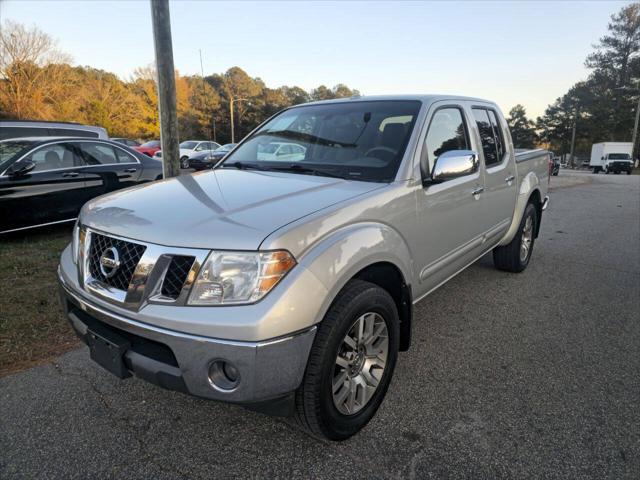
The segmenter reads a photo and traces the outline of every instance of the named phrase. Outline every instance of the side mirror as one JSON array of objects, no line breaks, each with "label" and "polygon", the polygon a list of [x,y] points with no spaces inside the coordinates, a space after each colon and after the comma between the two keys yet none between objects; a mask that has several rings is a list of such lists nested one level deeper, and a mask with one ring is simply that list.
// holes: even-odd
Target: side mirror
[{"label": "side mirror", "polygon": [[24,175],[33,170],[37,166],[34,162],[30,160],[24,160],[15,164],[11,167],[7,173],[11,176],[19,176]]},{"label": "side mirror", "polygon": [[430,177],[426,182],[431,184],[440,183],[456,178],[474,173],[478,170],[478,157],[477,153],[471,150],[452,150],[444,153],[437,158]]},{"label": "side mirror", "polygon": [[601,160],[605,160],[605,157],[603,156],[602,155]]}]

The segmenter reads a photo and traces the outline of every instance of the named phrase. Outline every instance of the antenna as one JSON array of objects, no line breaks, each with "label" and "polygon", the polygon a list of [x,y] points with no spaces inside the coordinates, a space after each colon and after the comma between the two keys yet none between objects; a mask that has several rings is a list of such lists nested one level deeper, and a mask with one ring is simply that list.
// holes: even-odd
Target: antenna
[{"label": "antenna", "polygon": [[[213,113],[209,108],[208,102],[205,89],[205,83],[203,67],[202,52],[200,48],[199,50],[200,61],[201,67],[202,91],[202,93],[206,110],[210,112],[212,116],[213,126],[213,141],[216,141],[215,120]],[[212,141],[211,134],[211,128],[208,129],[209,135],[209,141]]]}]

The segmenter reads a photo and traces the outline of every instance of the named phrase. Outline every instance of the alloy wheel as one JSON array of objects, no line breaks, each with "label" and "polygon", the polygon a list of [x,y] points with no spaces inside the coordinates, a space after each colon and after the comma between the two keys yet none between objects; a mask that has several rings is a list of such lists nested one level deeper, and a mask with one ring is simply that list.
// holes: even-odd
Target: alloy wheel
[{"label": "alloy wheel", "polygon": [[526,220],[523,230],[520,251],[520,260],[522,263],[526,262],[530,252],[533,240],[533,220],[531,215],[529,215]]},{"label": "alloy wheel", "polygon": [[383,376],[389,351],[388,329],[384,319],[379,313],[369,312],[360,316],[353,324],[339,346],[335,362],[332,380],[332,392],[334,405],[341,414],[348,415],[354,415],[363,409],[371,399],[376,391]]}]

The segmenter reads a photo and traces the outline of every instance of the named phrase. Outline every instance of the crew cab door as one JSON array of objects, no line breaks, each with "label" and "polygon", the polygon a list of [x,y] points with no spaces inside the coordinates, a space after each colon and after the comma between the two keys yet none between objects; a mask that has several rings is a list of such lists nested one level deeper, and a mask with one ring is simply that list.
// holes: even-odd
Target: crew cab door
[{"label": "crew cab door", "polygon": [[483,172],[484,178],[484,191],[481,195],[483,228],[487,247],[498,242],[510,226],[515,207],[517,182],[516,175],[515,157],[506,143],[505,125],[501,124],[500,117],[493,107],[473,105],[472,110],[474,118],[484,166]]},{"label": "crew cab door", "polygon": [[[416,264],[419,268],[419,285],[416,292],[417,296],[421,296],[436,287],[475,259],[481,251],[482,222],[480,197],[482,193],[483,185],[477,153],[468,127],[471,121],[467,111],[462,104],[439,104],[432,106],[428,120],[426,134],[423,139],[420,156],[423,184],[417,195],[417,203],[419,226],[419,238],[415,248]],[[458,154],[469,157],[472,167],[466,171],[440,182],[434,182],[432,178],[439,160],[448,152],[450,156]]]}]

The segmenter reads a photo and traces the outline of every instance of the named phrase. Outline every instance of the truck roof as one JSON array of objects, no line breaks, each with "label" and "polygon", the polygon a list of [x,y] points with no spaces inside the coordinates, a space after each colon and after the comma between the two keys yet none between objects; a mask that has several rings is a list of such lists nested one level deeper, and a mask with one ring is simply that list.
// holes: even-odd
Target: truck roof
[{"label": "truck roof", "polygon": [[441,94],[401,94],[397,95],[382,95],[360,96],[356,96],[310,102],[301,105],[309,105],[331,103],[353,102],[364,101],[419,101],[425,103],[430,103],[443,100],[476,101],[495,105],[495,102],[488,100],[475,97],[471,97],[455,95]]}]

